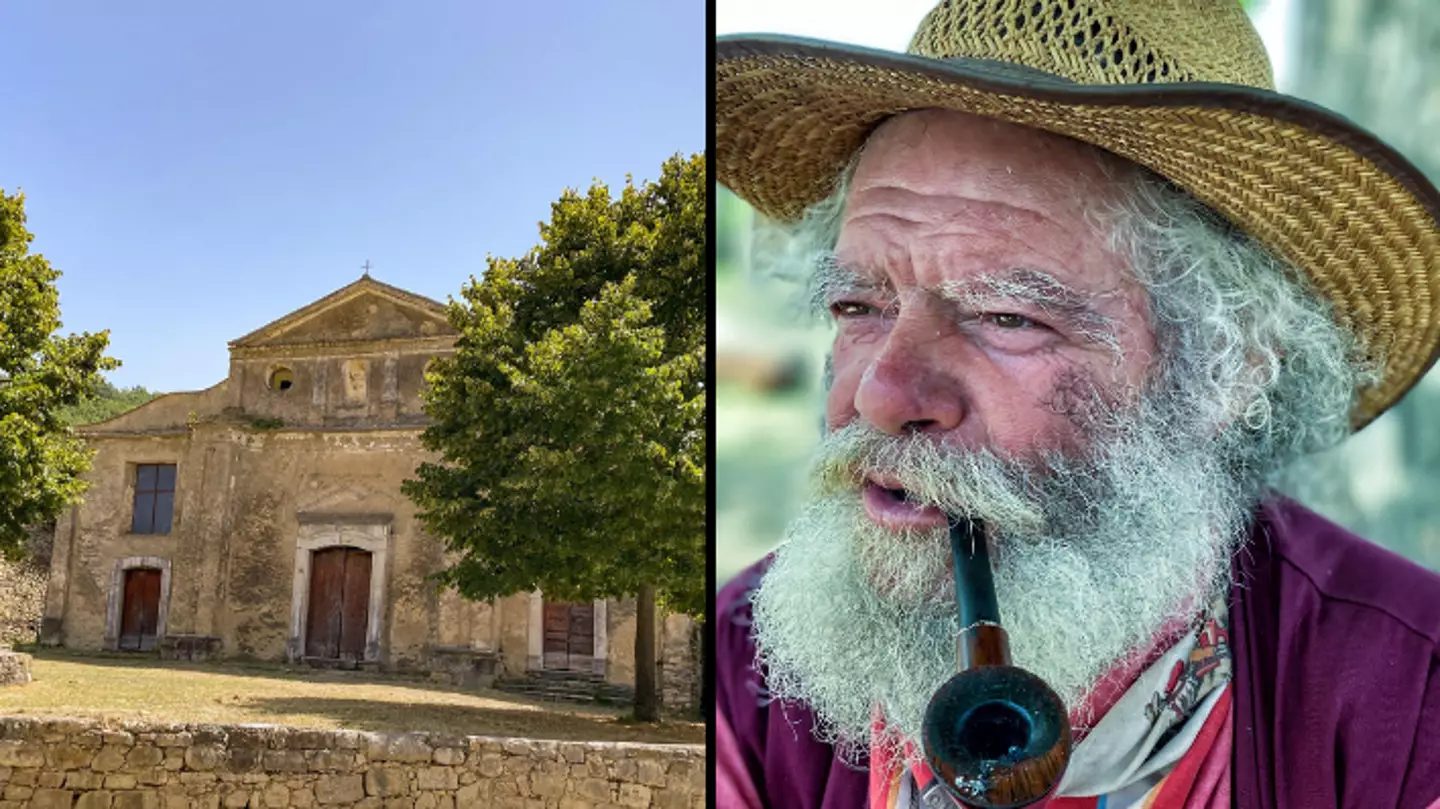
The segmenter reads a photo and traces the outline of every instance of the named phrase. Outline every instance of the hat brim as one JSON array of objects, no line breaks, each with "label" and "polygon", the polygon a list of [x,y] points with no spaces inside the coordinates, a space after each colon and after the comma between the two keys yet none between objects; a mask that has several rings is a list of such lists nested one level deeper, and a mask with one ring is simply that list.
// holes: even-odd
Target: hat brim
[{"label": "hat brim", "polygon": [[809,39],[778,36],[734,36],[717,39],[715,97],[716,179],[770,218],[789,222],[832,192],[837,177],[877,125],[896,114],[923,109],[952,109],[1046,130],[1097,146],[1167,178],[1304,271],[1372,358],[1381,362],[1381,381],[1359,392],[1351,426],[1358,430],[1400,399],[1433,365],[1440,350],[1440,273],[1440,192],[1412,163],[1363,128],[1326,109],[1283,94],[1237,85],[1202,83],[1088,85],[1003,63],[961,59],[938,60]]}]

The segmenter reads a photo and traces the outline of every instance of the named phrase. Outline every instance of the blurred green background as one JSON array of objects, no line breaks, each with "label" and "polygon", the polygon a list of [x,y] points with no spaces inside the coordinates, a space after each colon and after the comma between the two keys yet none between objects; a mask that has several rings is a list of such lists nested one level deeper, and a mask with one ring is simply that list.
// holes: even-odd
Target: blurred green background
[{"label": "blurred green background", "polygon": [[[748,261],[753,215],[748,206],[721,187],[717,196],[717,537],[717,583],[722,583],[775,546],[803,495],[805,462],[820,432],[822,401],[819,384],[829,329],[804,319],[791,306],[796,290],[752,274]],[[1337,111],[1382,137],[1436,181],[1440,176],[1440,51],[1440,3],[1435,0],[1268,0],[1244,3],[1269,49],[1279,89]],[[1284,487],[1308,505],[1362,535],[1431,568],[1440,571],[1440,371],[1433,371],[1396,407],[1333,452],[1306,461],[1288,474]],[[900,50],[932,3],[914,0],[853,4],[814,0],[715,0],[718,32],[761,31],[804,35]]]}]

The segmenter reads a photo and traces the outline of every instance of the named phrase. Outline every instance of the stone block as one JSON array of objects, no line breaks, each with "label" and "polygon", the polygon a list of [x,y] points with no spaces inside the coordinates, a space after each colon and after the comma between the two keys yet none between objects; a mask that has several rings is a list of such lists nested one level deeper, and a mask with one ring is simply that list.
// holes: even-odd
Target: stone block
[{"label": "stone block", "polygon": [[384,798],[409,794],[409,782],[408,773],[404,768],[396,766],[373,766],[365,773],[365,790],[367,795]]},{"label": "stone block", "polygon": [[179,774],[180,783],[187,785],[197,785],[214,783],[217,779],[216,774],[208,771],[200,772],[184,771]]},{"label": "stone block", "polygon": [[263,756],[263,769],[268,772],[291,773],[308,771],[308,766],[304,751],[291,749],[283,750],[265,750]]},{"label": "stone block", "polygon": [[354,809],[383,809],[383,800],[377,797],[370,796],[363,799],[356,803]]},{"label": "stone block", "polygon": [[565,796],[560,798],[557,809],[595,809],[595,803],[573,796]]},{"label": "stone block", "polygon": [[416,800],[407,796],[387,798],[383,802],[383,809],[415,809],[416,805]]},{"label": "stone block", "polygon": [[455,790],[458,786],[458,776],[455,770],[448,767],[434,766],[416,770],[417,780],[417,785],[420,790]]},{"label": "stone block", "polygon": [[204,745],[212,745],[223,746],[227,743],[228,735],[222,727],[216,726],[201,726],[192,732],[192,744],[197,746]]},{"label": "stone block", "polygon": [[690,809],[690,802],[689,797],[686,793],[665,789],[653,792],[652,803],[653,809]]},{"label": "stone block", "polygon": [[323,805],[346,803],[356,803],[365,797],[365,785],[364,778],[360,775],[347,775],[325,774],[318,778],[314,789],[316,801]]},{"label": "stone block", "polygon": [[651,788],[642,785],[634,784],[620,784],[618,788],[618,803],[623,806],[638,809],[646,809],[650,806],[652,794]]},{"label": "stone block", "polygon": [[256,747],[241,747],[228,749],[225,754],[224,769],[232,773],[245,773],[256,769],[260,765],[263,749]]},{"label": "stone block", "polygon": [[72,809],[74,798],[74,792],[69,790],[44,788],[36,790],[30,801],[30,809]]},{"label": "stone block", "polygon": [[167,770],[172,771],[178,771],[183,769],[185,765],[185,752],[183,748],[171,748],[167,750],[162,766]]},{"label": "stone block", "polygon": [[22,740],[2,740],[0,744],[0,766],[17,767],[45,767],[45,756],[43,746],[37,742]]},{"label": "stone block", "polygon": [[251,802],[251,796],[249,790],[243,787],[237,787],[225,794],[222,799],[222,804],[225,809],[245,809]]},{"label": "stone block", "polygon": [[113,773],[105,777],[104,787],[112,790],[133,789],[137,784],[137,779],[135,775],[128,773]]},{"label": "stone block", "polygon": [[339,771],[346,772],[353,770],[356,765],[357,754],[352,751],[334,750],[317,750],[310,754],[309,770],[313,772]]},{"label": "stone block", "polygon": [[93,758],[90,766],[93,770],[101,772],[111,772],[121,770],[125,765],[125,761],[128,750],[124,747],[107,744],[100,749]]},{"label": "stone block", "polygon": [[80,770],[67,773],[64,786],[71,789],[84,790],[100,789],[103,785],[105,775],[88,770]]},{"label": "stone block", "polygon": [[46,765],[49,769],[62,771],[73,770],[88,766],[94,754],[92,750],[71,743],[61,743],[49,748],[46,752]]},{"label": "stone block", "polygon": [[130,750],[126,760],[127,767],[134,769],[145,769],[159,766],[164,759],[164,751],[152,745],[137,745]]},{"label": "stone block", "polygon": [[504,757],[496,753],[483,753],[480,758],[479,765],[479,770],[481,775],[487,778],[494,778],[500,776],[503,770]]},{"label": "stone block", "polygon": [[63,786],[65,778],[64,772],[46,771],[40,772],[37,778],[37,786],[44,788],[59,788]]},{"label": "stone block", "polygon": [[36,786],[38,771],[33,769],[20,769],[13,771],[9,783],[22,786]]},{"label": "stone block", "polygon": [[184,760],[186,768],[195,771],[207,771],[215,769],[225,759],[225,749],[217,745],[206,744],[190,747],[185,751]]},{"label": "stone block", "polygon": [[290,800],[290,789],[283,784],[273,783],[265,787],[261,795],[263,806],[269,809],[279,809],[289,806]]},{"label": "stone block", "polygon": [[288,747],[292,749],[309,750],[318,750],[327,749],[332,746],[332,734],[325,731],[306,730],[291,733],[288,740]]},{"label": "stone block", "polygon": [[29,801],[33,796],[35,791],[33,787],[9,785],[5,789],[3,795],[6,800],[22,801]]},{"label": "stone block", "polygon": [[191,809],[219,809],[220,803],[219,793],[209,792],[204,794],[195,796],[191,798],[190,805]]},{"label": "stone block", "polygon": [[465,757],[465,750],[454,747],[440,747],[435,749],[432,758],[435,763],[440,765],[449,766],[460,765],[464,763]]},{"label": "stone block", "polygon": [[137,780],[140,785],[153,786],[160,786],[166,784],[170,778],[170,773],[164,767],[155,767],[137,773]]},{"label": "stone block", "polygon": [[600,779],[588,778],[578,781],[574,786],[575,794],[597,803],[614,802],[615,798],[615,785],[608,781]]},{"label": "stone block", "polygon": [[585,764],[588,776],[596,778],[608,778],[610,774],[610,767],[607,761],[598,754],[592,754],[587,757]]},{"label": "stone block", "polygon": [[161,806],[161,809],[188,809],[188,801],[183,787],[172,784],[161,790],[159,794]]},{"label": "stone block", "polygon": [[290,805],[299,809],[308,809],[315,804],[316,800],[313,788],[308,787],[292,789],[290,793]]},{"label": "stone block", "polygon": [[192,734],[184,731],[173,733],[156,733],[155,744],[160,747],[184,747],[189,746],[192,742]]},{"label": "stone block", "polygon": [[368,747],[369,734],[356,731],[335,731],[330,733],[331,744],[335,749],[358,750]]},{"label": "stone block", "polygon": [[103,744],[128,748],[134,745],[135,739],[134,734],[123,731],[101,731],[101,737]]},{"label": "stone block", "polygon": [[0,766],[0,786],[9,782],[12,774],[13,768],[8,766]]},{"label": "stone block", "polygon": [[556,774],[538,773],[530,775],[530,793],[536,796],[547,799],[557,799],[566,793],[569,778],[564,774]]},{"label": "stone block", "polygon": [[430,762],[434,751],[422,734],[377,734],[371,735],[367,749],[368,758],[372,761],[422,762]]},{"label": "stone block", "polygon": [[490,781],[478,781],[469,785],[460,787],[456,792],[455,797],[456,809],[480,809],[491,805],[491,798]]},{"label": "stone block", "polygon": [[156,792],[148,790],[134,790],[113,793],[112,809],[159,809],[159,797]]},{"label": "stone block", "polygon": [[666,769],[664,762],[651,758],[637,759],[638,772],[635,780],[644,785],[658,787],[666,787],[665,779]]},{"label": "stone block", "polygon": [[574,743],[562,743],[560,746],[560,752],[565,761],[572,763],[583,763],[586,758],[586,752],[584,744]]},{"label": "stone block", "polygon": [[110,809],[112,801],[112,794],[106,790],[96,790],[81,793],[78,797],[74,809]]},{"label": "stone block", "polygon": [[536,762],[531,758],[520,756],[510,756],[504,760],[503,774],[511,776],[526,776],[535,768]]},{"label": "stone block", "polygon": [[611,775],[614,780],[618,780],[624,782],[635,782],[639,780],[639,769],[638,760],[627,758],[617,761],[611,768]]}]

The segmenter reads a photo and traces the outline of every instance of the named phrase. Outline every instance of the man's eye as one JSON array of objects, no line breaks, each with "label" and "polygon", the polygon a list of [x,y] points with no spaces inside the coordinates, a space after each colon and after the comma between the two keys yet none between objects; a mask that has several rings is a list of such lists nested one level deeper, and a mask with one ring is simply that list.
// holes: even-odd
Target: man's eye
[{"label": "man's eye", "polygon": [[833,316],[837,318],[863,317],[875,313],[875,308],[869,304],[852,301],[839,301],[831,304],[830,309]]},{"label": "man's eye", "polygon": [[1003,329],[1014,330],[1039,327],[1040,324],[1024,316],[1011,313],[996,313],[988,316],[989,320],[997,326]]}]

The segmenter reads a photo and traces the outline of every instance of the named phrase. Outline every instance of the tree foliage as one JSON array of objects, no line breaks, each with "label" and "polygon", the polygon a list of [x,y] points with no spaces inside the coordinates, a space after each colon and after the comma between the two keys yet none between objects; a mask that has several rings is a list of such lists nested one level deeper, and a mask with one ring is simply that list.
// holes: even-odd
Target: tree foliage
[{"label": "tree foliage", "polygon": [[27,229],[23,194],[8,195],[0,189],[0,551],[15,555],[26,537],[26,527],[52,521],[84,491],[81,475],[89,469],[90,453],[70,432],[61,412],[95,395],[101,382],[100,371],[118,367],[118,362],[103,355],[108,343],[108,332],[62,336],[58,292],[54,283],[61,274],[41,255],[28,252],[33,236]]},{"label": "tree foliage", "polygon": [[159,394],[148,390],[142,386],[119,388],[102,377],[95,389],[95,397],[61,409],[60,418],[66,424],[72,426],[85,425],[107,420],[127,412],[156,398]]},{"label": "tree foliage", "polygon": [[630,181],[617,199],[599,182],[584,194],[568,191],[552,207],[551,220],[540,226],[541,244],[519,259],[490,259],[483,281],[471,280],[450,307],[450,320],[461,332],[455,355],[435,360],[427,375],[426,407],[433,424],[422,435],[426,447],[440,454],[440,462],[423,464],[403,490],[420,508],[419,520],[458,556],[440,578],[469,598],[483,599],[537,589],[560,601],[632,596],[652,586],[663,606],[698,617],[703,616],[705,555],[705,352],[706,310],[704,158],[698,155],[666,161],[659,180],[639,186]]}]

